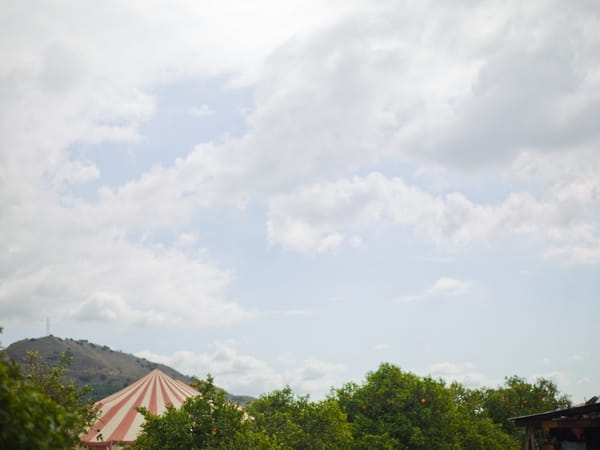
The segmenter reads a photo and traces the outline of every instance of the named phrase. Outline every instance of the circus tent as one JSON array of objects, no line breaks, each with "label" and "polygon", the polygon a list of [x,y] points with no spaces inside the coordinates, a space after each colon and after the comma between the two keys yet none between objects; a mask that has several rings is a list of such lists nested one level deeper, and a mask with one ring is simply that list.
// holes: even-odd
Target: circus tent
[{"label": "circus tent", "polygon": [[178,409],[187,398],[199,395],[197,391],[180,380],[176,380],[156,369],[129,386],[95,403],[100,409],[99,418],[87,434],[81,436],[81,440],[84,445],[99,450],[115,448],[120,443],[130,443],[134,441],[139,433],[144,419],[142,415],[136,411],[136,407],[144,406],[153,414],[162,414],[166,409],[166,405],[171,404]]}]

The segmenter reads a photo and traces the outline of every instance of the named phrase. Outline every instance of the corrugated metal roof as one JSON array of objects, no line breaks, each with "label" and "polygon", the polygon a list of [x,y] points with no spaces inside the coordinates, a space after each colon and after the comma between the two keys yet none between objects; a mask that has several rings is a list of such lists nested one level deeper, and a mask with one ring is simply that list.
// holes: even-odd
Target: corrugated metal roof
[{"label": "corrugated metal roof", "polygon": [[199,395],[199,392],[181,381],[169,377],[160,370],[156,369],[129,386],[95,403],[100,409],[99,419],[89,432],[81,437],[81,441],[88,446],[103,447],[113,442],[121,442],[130,443],[134,441],[141,430],[141,426],[143,422],[143,416],[135,409],[141,406],[146,407],[152,414],[162,414],[169,403],[178,409],[187,398]]},{"label": "corrugated metal roof", "polygon": [[597,421],[600,413],[600,403],[598,397],[594,396],[583,404],[572,407],[523,416],[508,418],[518,426],[524,426],[540,424],[545,421],[573,420],[579,418],[588,418],[592,417]]}]

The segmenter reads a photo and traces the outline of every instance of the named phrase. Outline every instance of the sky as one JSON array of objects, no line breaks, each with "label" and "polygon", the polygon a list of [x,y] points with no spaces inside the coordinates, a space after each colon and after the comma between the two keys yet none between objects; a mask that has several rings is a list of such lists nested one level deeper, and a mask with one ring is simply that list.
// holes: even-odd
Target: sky
[{"label": "sky", "polygon": [[287,386],[317,399],[350,380],[359,381],[385,361],[420,375],[462,382],[468,387],[497,386],[509,375],[550,378],[576,403],[599,393],[600,385],[600,41],[600,4],[595,1],[361,1],[355,0],[217,1],[3,1],[0,11],[0,320],[2,345],[47,334],[87,340],[153,360],[201,377],[211,372],[217,384],[236,394],[257,395]]}]

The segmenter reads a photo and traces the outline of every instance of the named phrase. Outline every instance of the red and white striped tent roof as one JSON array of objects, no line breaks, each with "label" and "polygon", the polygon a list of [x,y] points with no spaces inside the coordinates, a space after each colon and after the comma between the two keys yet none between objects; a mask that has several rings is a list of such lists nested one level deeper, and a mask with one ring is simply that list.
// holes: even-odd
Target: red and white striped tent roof
[{"label": "red and white striped tent roof", "polygon": [[84,445],[98,449],[107,449],[120,442],[129,443],[133,442],[140,432],[144,417],[135,409],[141,406],[146,407],[152,414],[162,414],[166,409],[166,405],[171,404],[178,409],[187,398],[199,395],[198,391],[179,380],[173,379],[157,369],[127,387],[95,403],[100,409],[99,418],[87,434],[81,436],[81,440]]}]

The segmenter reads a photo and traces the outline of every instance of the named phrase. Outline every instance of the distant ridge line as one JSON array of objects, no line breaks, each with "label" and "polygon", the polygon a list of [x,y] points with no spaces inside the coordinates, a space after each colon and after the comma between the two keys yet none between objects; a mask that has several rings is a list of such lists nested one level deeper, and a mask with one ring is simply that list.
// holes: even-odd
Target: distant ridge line
[{"label": "distant ridge line", "polygon": [[[170,377],[189,385],[193,379],[168,366],[113,349],[105,345],[95,344],[84,339],[76,340],[69,338],[61,338],[50,335],[45,337],[25,339],[15,342],[5,349],[8,356],[18,363],[22,363],[30,350],[37,351],[42,359],[52,365],[59,363],[61,353],[73,357],[74,361],[66,372],[67,376],[73,380],[76,386],[89,385],[92,389],[91,397],[95,402],[127,386],[156,369],[160,370]],[[254,400],[255,397],[226,394],[231,401],[242,403]]]}]

